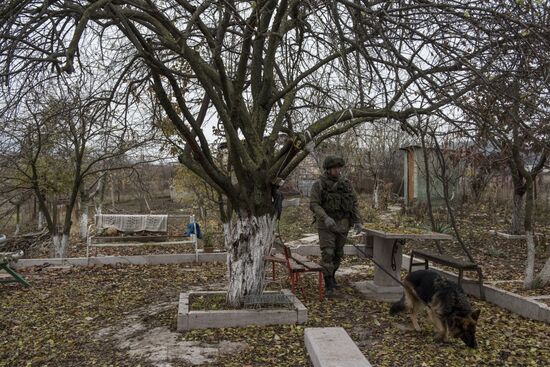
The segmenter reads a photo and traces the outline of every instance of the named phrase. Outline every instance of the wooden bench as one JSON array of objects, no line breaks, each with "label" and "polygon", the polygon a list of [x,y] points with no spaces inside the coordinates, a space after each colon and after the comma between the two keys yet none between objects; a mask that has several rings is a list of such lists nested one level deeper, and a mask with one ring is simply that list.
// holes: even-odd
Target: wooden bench
[{"label": "wooden bench", "polygon": [[371,365],[361,351],[343,328],[339,327],[326,327],[324,328],[306,328],[304,334],[304,343],[312,365],[316,367],[371,367]]},{"label": "wooden bench", "polygon": [[[283,264],[287,269],[291,285],[292,292],[295,293],[295,287],[299,280],[300,274],[310,272],[318,272],[319,296],[320,300],[323,301],[323,267],[305,257],[298,254],[292,254],[291,249],[286,245],[280,242],[276,242],[275,249],[280,250],[280,253],[275,253],[264,257],[264,260],[268,262],[272,262],[272,276],[274,281],[276,279],[275,264],[278,263]],[[300,282],[303,297],[305,298],[305,294],[303,284]]]},{"label": "wooden bench", "polygon": [[[483,276],[481,268],[477,264],[453,258],[452,257],[439,254],[424,250],[412,250],[410,257],[409,272],[411,272],[413,266],[423,265],[427,270],[429,267],[429,261],[457,269],[459,273],[458,276],[458,285],[462,286],[463,275],[464,271],[476,271],[478,275],[478,280],[481,299],[485,299],[485,295],[483,285]],[[425,260],[422,262],[414,262],[415,257],[423,259]]]},{"label": "wooden bench", "polygon": [[25,287],[30,287],[29,283],[18,273],[9,266],[9,263],[16,260],[23,255],[22,251],[18,252],[4,252],[0,253],[0,269],[2,269],[12,276],[13,279],[0,279],[0,283],[8,283],[17,282],[21,284]]}]

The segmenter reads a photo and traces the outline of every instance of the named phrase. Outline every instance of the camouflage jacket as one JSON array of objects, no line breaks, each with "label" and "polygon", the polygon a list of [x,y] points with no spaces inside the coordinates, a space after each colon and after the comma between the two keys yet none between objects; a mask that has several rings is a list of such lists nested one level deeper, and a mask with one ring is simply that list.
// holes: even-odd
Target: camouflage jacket
[{"label": "camouflage jacket", "polygon": [[324,221],[327,216],[331,217],[336,221],[341,221],[346,220],[350,225],[361,222],[357,202],[357,196],[349,180],[344,178],[336,179],[329,176],[325,173],[320,179],[315,182],[312,187],[310,197],[310,208],[313,212],[319,228],[325,228]]}]

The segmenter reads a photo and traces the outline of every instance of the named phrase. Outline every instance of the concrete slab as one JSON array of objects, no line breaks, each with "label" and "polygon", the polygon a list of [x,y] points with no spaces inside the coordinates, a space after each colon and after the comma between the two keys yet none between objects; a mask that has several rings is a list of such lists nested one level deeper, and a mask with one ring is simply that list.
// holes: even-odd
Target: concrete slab
[{"label": "concrete slab", "polygon": [[[182,293],[180,296],[180,303],[178,308],[177,331],[183,331],[210,328],[235,327],[244,327],[252,325],[262,326],[267,325],[307,323],[307,310],[300,300],[296,297],[288,290],[283,290],[283,293],[293,300],[293,309],[251,309],[227,310],[191,311],[189,305],[189,297],[194,294],[225,294],[225,291],[201,291]],[[268,293],[278,293],[276,292],[265,292]]]},{"label": "concrete slab", "polygon": [[135,310],[113,325],[101,329],[94,333],[94,338],[103,342],[108,342],[130,358],[147,359],[147,364],[156,367],[169,367],[180,365],[183,361],[186,365],[212,365],[220,356],[244,352],[248,347],[247,343],[240,342],[220,341],[207,343],[200,341],[190,341],[182,340],[180,334],[165,326],[153,327],[142,321],[146,318],[157,317],[160,312],[174,308],[175,302],[161,304],[156,304]]},{"label": "concrete slab", "polygon": [[381,301],[386,302],[393,302],[398,301],[401,297],[403,293],[402,287],[384,287],[374,284],[374,282],[369,280],[370,281],[363,281],[351,283],[353,287],[368,299]]},{"label": "concrete slab", "polygon": [[304,334],[304,339],[307,352],[314,367],[371,367],[371,365],[344,329],[340,327],[330,327],[326,328],[306,328]]},{"label": "concrete slab", "polygon": [[[511,240],[519,240],[526,239],[526,235],[516,235],[510,234],[503,232],[494,230],[490,230],[489,233],[490,233],[504,239]],[[534,233],[534,235],[535,237],[542,236],[542,233]]]}]

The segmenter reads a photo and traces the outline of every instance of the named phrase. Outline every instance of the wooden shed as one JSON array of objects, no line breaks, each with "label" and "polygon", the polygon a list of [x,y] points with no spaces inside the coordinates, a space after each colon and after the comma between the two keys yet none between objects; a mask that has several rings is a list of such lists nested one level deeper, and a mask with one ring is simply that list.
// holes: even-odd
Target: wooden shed
[{"label": "wooden shed", "polygon": [[[424,162],[424,155],[421,146],[415,145],[405,146],[399,149],[404,152],[403,156],[404,162],[404,172],[403,176],[404,188],[403,193],[406,204],[421,203],[427,202],[426,181],[426,166]],[[428,167],[429,171],[431,197],[433,205],[439,205],[443,204],[444,200],[443,181],[441,179],[441,171],[436,152],[433,148],[427,148]],[[451,175],[449,182],[449,191],[452,200],[456,195],[457,179],[459,170],[457,165],[453,167],[448,167],[448,171]]]}]

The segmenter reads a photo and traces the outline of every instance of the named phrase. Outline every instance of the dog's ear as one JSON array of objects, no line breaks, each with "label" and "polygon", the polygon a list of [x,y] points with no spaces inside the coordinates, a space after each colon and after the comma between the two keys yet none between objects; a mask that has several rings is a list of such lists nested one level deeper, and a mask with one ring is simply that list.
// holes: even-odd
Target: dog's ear
[{"label": "dog's ear", "polygon": [[480,314],[480,309],[478,309],[476,310],[471,313],[471,317],[477,322]]}]

